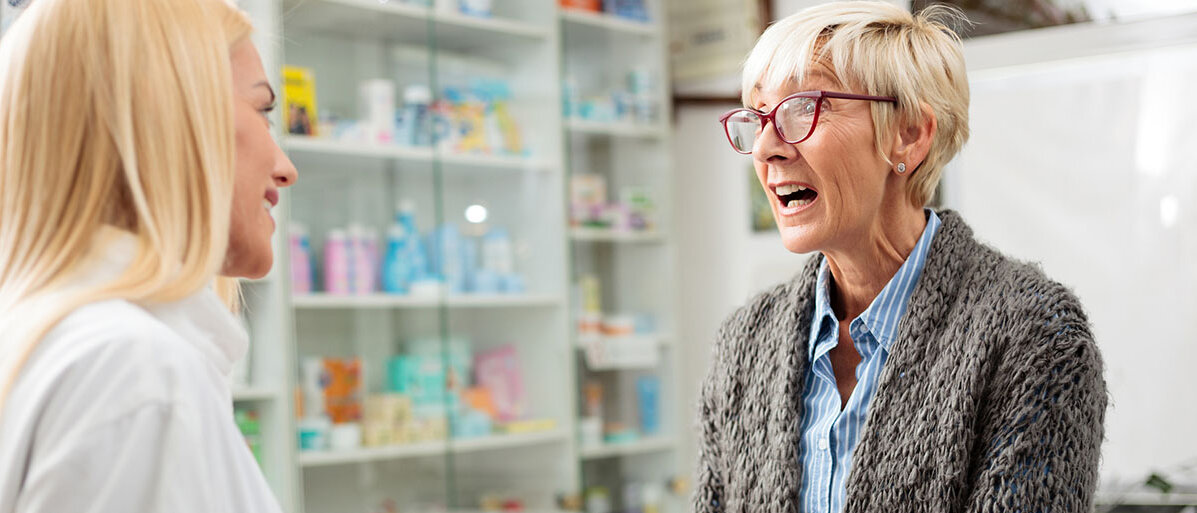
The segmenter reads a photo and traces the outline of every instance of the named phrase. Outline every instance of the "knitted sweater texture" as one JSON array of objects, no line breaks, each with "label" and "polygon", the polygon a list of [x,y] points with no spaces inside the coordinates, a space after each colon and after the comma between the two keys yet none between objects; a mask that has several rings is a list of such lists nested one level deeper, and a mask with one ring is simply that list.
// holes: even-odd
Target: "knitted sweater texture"
[{"label": "knitted sweater texture", "polygon": [[[1006,258],[973,238],[972,232],[955,211],[939,212],[943,223],[935,237],[880,380],[846,485],[845,513],[964,512],[1089,513],[1096,485],[1107,398],[1102,361],[1081,305],[1069,290],[1044,276],[1038,268]],[[699,459],[694,505],[695,512],[794,513],[800,511],[801,467],[798,459],[804,378],[810,364],[807,345],[813,309],[818,258],[814,258],[795,278],[753,298],[725,321],[717,335],[711,369],[703,385],[699,410]]]}]

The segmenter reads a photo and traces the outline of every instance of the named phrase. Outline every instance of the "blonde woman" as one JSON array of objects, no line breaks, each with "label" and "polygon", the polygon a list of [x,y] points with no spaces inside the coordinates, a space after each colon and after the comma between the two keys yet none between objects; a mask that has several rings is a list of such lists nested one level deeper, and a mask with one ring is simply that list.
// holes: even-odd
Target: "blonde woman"
[{"label": "blonde woman", "polygon": [[272,209],[281,189],[295,182],[296,171],[272,140],[267,119],[275,98],[249,37],[249,20],[225,0],[36,0],[0,41],[0,384],[0,512],[268,512],[280,509],[233,422],[226,378],[232,364],[247,351],[247,337],[231,312],[232,277],[261,277],[271,268]]},{"label": "blonde woman", "polygon": [[774,24],[763,34],[743,65],[743,106],[720,118],[733,150],[751,156],[759,182],[770,200],[783,245],[793,253],[817,253],[799,275],[756,297],[729,317],[717,336],[712,367],[702,390],[700,452],[695,511],[748,513],[1088,512],[1096,484],[1106,399],[1101,359],[1081,305],[1074,295],[1033,266],[1016,262],[977,241],[960,214],[926,208],[944,167],[968,138],[968,86],[960,41],[945,24],[958,14],[940,7],[914,15],[888,2],[831,2],[804,10]]}]

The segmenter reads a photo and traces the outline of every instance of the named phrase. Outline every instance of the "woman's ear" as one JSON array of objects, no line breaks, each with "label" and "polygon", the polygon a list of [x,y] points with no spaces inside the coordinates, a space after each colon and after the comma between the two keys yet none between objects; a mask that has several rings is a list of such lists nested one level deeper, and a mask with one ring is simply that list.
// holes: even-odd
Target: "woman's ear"
[{"label": "woman's ear", "polygon": [[932,142],[937,130],[937,120],[933,111],[927,103],[920,101],[921,120],[908,119],[899,121],[899,125],[894,138],[890,154],[894,171],[904,174],[912,172],[926,159]]}]

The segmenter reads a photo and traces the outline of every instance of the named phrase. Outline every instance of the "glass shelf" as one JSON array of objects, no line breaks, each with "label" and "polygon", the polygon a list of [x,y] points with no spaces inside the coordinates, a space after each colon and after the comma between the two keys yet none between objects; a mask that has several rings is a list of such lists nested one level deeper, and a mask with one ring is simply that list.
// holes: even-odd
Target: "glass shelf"
[{"label": "glass shelf", "polygon": [[447,453],[459,454],[464,453],[490,451],[564,442],[569,436],[564,428],[545,431],[512,435],[496,435],[456,440],[445,440],[376,447],[365,447],[349,450],[309,451],[299,453],[299,460],[302,466],[310,467],[412,458],[441,456]]},{"label": "glass shelf", "polygon": [[[296,309],[350,309],[373,308],[435,308],[441,306],[442,299],[434,297],[416,297],[401,295],[382,294],[360,295],[334,295],[317,293],[293,296],[292,302]],[[488,294],[464,294],[447,296],[444,300],[445,305],[451,308],[508,308],[531,307],[549,307],[561,304],[560,298],[548,295]]]}]

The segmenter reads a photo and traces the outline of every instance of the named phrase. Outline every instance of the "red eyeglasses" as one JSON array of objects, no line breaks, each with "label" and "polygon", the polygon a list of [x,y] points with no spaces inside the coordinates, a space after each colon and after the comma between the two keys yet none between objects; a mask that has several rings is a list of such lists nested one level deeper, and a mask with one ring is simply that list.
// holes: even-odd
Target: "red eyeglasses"
[{"label": "red eyeglasses", "polygon": [[822,108],[818,108],[826,98],[890,102],[896,105],[898,101],[895,97],[872,96],[847,93],[822,91],[807,91],[790,95],[781,101],[768,114],[749,108],[736,109],[721,115],[720,121],[733,148],[741,154],[751,154],[756,140],[767,124],[772,120],[774,129],[781,140],[790,144],[797,144],[809,138],[817,125]]}]

